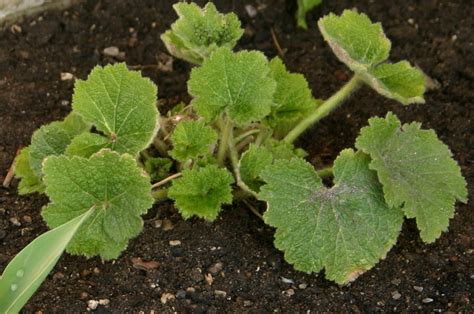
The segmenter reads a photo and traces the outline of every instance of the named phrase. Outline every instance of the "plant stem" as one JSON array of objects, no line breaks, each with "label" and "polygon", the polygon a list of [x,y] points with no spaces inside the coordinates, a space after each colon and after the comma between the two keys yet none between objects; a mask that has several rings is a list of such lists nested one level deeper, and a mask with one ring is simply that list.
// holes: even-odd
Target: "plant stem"
[{"label": "plant stem", "polygon": [[262,130],[258,129],[252,129],[250,130],[245,132],[241,134],[235,138],[235,143],[238,143],[243,140],[247,137],[256,133],[258,133]]},{"label": "plant stem", "polygon": [[219,145],[217,157],[217,160],[220,165],[223,165],[227,151],[228,148],[229,138],[233,136],[232,134],[233,132],[233,125],[231,120],[229,119],[225,119],[225,123],[223,127],[221,122],[220,124],[222,133]]},{"label": "plant stem", "polygon": [[152,197],[158,202],[158,201],[162,201],[167,200],[168,190],[166,189],[160,189],[150,192],[152,193]]},{"label": "plant stem", "polygon": [[321,105],[311,114],[300,122],[288,133],[284,139],[285,142],[291,143],[303,133],[306,129],[310,127],[323,118],[338,107],[349,97],[351,93],[358,89],[362,84],[362,79],[358,75],[354,75],[349,82],[348,82],[337,92],[328,99]]},{"label": "plant stem", "polygon": [[162,180],[152,185],[152,189],[158,188],[159,187],[167,183],[172,180],[181,176],[182,176],[182,173],[180,172],[173,174]]},{"label": "plant stem", "polygon": [[317,171],[318,176],[322,178],[332,177],[333,175],[333,168],[331,167],[328,167],[318,170]]},{"label": "plant stem", "polygon": [[153,140],[153,144],[154,146],[158,151],[162,157],[167,157],[168,155],[168,147],[165,142],[160,139],[157,137],[156,136]]}]

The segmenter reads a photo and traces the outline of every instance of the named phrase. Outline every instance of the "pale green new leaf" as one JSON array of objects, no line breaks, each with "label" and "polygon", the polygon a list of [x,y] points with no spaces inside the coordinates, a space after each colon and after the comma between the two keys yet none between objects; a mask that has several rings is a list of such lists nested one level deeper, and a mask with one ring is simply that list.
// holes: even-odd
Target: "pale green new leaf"
[{"label": "pale green new leaf", "polygon": [[273,162],[273,155],[267,148],[263,147],[259,147],[253,144],[251,144],[248,149],[243,153],[239,162],[239,169],[241,177],[245,184],[254,191],[258,192],[263,182],[260,176],[261,172],[268,166]]},{"label": "pale green new leaf", "polygon": [[298,26],[304,29],[308,28],[306,20],[306,14],[316,7],[317,6],[321,4],[322,0],[297,0],[297,5],[298,5],[296,14],[296,18]]},{"label": "pale green new leaf", "polygon": [[0,279],[0,313],[19,313],[21,309],[27,302],[46,278],[57,262],[68,244],[82,223],[92,214],[93,208],[58,227],[43,234],[38,237],[16,255],[12,261],[6,267]]},{"label": "pale green new leaf", "polygon": [[215,220],[223,204],[230,204],[232,201],[231,185],[234,181],[232,175],[224,168],[219,168],[213,165],[209,165],[202,168],[195,168],[191,170],[183,170],[183,176],[172,181],[172,186],[169,190],[168,197],[175,201],[175,205],[181,214],[186,219],[195,216],[211,221]]},{"label": "pale green new leaf", "polygon": [[135,159],[127,154],[121,155],[108,149],[104,149],[88,159],[82,157],[52,156],[47,158],[43,168],[45,175],[46,192],[51,201],[43,210],[42,215],[49,227],[56,227],[82,214],[92,207],[96,208],[93,214],[86,220],[72,240],[67,249],[68,253],[84,255],[88,257],[99,255],[104,259],[114,259],[126,248],[128,240],[138,235],[142,229],[143,223],[141,217],[153,203],[150,180],[137,165]]},{"label": "pale green new leaf", "polygon": [[205,125],[203,121],[180,121],[178,124],[172,134],[171,139],[173,145],[173,149],[169,154],[176,160],[181,161],[185,161],[189,159],[195,159],[209,154],[211,146],[215,144],[217,140],[217,134],[215,130],[210,127]]},{"label": "pale green new leaf", "polygon": [[85,121],[93,125],[106,136],[110,144],[110,148],[120,153],[128,153],[134,156],[139,152],[145,149],[151,142],[158,128],[158,112],[156,107],[157,97],[157,86],[147,78],[142,77],[139,72],[129,71],[124,63],[120,63],[103,67],[96,66],[89,75],[86,81],[78,80],[76,83],[73,98],[73,110],[82,116]]},{"label": "pale green new leaf", "polygon": [[67,147],[64,153],[69,156],[78,156],[87,158],[104,148],[111,148],[111,142],[105,137],[98,134],[92,133],[86,132],[88,133],[83,133],[73,138],[71,142]]},{"label": "pale green new leaf", "polygon": [[399,209],[389,207],[384,200],[382,188],[377,179],[377,174],[368,168],[370,157],[360,152],[355,154],[352,150],[343,150],[334,163],[334,187],[326,188],[312,166],[303,159],[279,160],[263,171],[262,176],[267,184],[261,187],[260,198],[267,201],[268,207],[264,215],[265,222],[277,228],[275,236],[275,246],[284,252],[285,259],[297,269],[306,272],[318,272],[324,268],[327,278],[341,284],[348,283],[383,259],[396,240],[402,224],[403,216]]},{"label": "pale green new leaf", "polygon": [[194,3],[179,2],[173,6],[179,17],[177,21],[171,25],[171,30],[166,31],[161,37],[169,52],[174,56],[192,63],[200,64],[205,60],[219,47],[226,47],[232,50],[237,42],[243,34],[243,29],[241,29],[241,24],[238,18],[234,13],[222,14],[218,12],[214,4],[208,3],[203,9]]},{"label": "pale green new leaf", "polygon": [[377,171],[380,182],[382,183],[386,201],[390,206],[402,208],[408,218],[416,218],[417,225],[420,230],[423,241],[430,243],[437,239],[448,227],[450,218],[454,216],[454,205],[457,200],[467,203],[467,193],[466,182],[461,174],[460,167],[452,158],[452,154],[447,146],[440,141],[433,130],[422,130],[419,123],[404,124],[403,127],[394,113],[388,113],[385,119],[376,117],[369,119],[369,126],[362,129],[360,135],[356,141],[356,147],[373,157],[369,167]]},{"label": "pale green new leaf", "polygon": [[282,159],[289,160],[298,157],[303,158],[309,155],[307,152],[301,148],[295,148],[293,144],[286,142],[272,139],[268,139],[265,143],[264,147],[270,151],[272,155],[274,160]]},{"label": "pale green new leaf", "polygon": [[15,172],[15,176],[21,180],[18,186],[18,190],[20,195],[22,195],[36,192],[40,193],[44,192],[45,187],[40,178],[35,174],[31,168],[29,158],[30,147],[29,146],[22,149],[16,160]]},{"label": "pale green new leaf", "polygon": [[271,76],[268,61],[262,53],[255,51],[243,51],[235,53],[226,48],[218,48],[201,67],[193,69],[188,84],[189,93],[194,97],[192,104],[197,113],[209,122],[215,120],[220,114],[225,112],[233,121],[242,126],[254,121],[259,121],[269,114],[272,106],[276,83]]},{"label": "pale green new leaf", "polygon": [[380,94],[388,98],[394,99],[405,105],[413,103],[425,103],[423,96],[425,89],[425,78],[423,73],[419,70],[413,67],[406,61],[402,61],[394,64],[388,63],[381,64],[372,69],[365,75],[363,75],[364,81],[373,88]]},{"label": "pale green new leaf", "polygon": [[329,44],[337,57],[356,73],[365,72],[373,66],[387,60],[391,47],[391,43],[386,37],[380,23],[372,23],[367,15],[349,10],[345,10],[340,17],[332,13],[322,18],[318,21],[318,25],[324,38]]}]

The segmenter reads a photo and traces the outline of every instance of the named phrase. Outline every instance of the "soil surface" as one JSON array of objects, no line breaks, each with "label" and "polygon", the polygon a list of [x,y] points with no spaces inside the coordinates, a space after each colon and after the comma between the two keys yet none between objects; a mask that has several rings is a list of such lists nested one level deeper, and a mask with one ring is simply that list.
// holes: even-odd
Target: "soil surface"
[{"label": "soil surface", "polygon": [[[194,219],[183,221],[170,202],[155,206],[146,216],[145,230],[115,262],[65,255],[25,308],[24,312],[86,312],[91,300],[102,300],[96,312],[258,312],[352,312],[373,311],[474,312],[472,297],[474,277],[473,240],[474,230],[472,206],[458,204],[448,232],[432,245],[422,244],[413,221],[406,221],[397,244],[384,260],[349,286],[340,287],[324,279],[323,274],[308,275],[296,271],[282,259],[282,255],[272,244],[274,230],[266,226],[240,203],[226,209],[213,224]],[[473,30],[474,2],[461,0],[379,1],[326,1],[309,15],[309,31],[295,28],[293,1],[222,1],[215,1],[220,10],[237,12],[247,30],[238,48],[259,49],[271,58],[278,53],[272,38],[272,28],[284,52],[284,59],[290,70],[304,73],[317,97],[325,98],[338,89],[351,74],[333,55],[315,26],[318,17],[330,12],[340,13],[344,8],[356,8],[382,23],[393,44],[391,57],[394,62],[406,58],[423,69],[436,82],[437,88],[427,93],[426,104],[404,107],[365,88],[359,91],[342,107],[303,137],[298,143],[311,153],[309,159],[317,168],[332,162],[342,148],[352,147],[360,128],[366,125],[369,117],[394,111],[403,122],[420,121],[427,128],[434,128],[442,140],[449,145],[470,185],[470,199],[473,200],[474,172],[474,49]],[[62,71],[84,79],[94,65],[124,60],[130,65],[153,65],[167,58],[166,51],[159,37],[176,18],[171,6],[174,1],[111,1],[89,1],[61,12],[51,12],[34,17],[0,33],[0,168],[2,181],[19,147],[28,145],[33,131],[45,123],[64,117],[70,110],[73,80],[61,80]],[[41,207],[48,202],[45,196],[17,196],[15,179],[10,188],[0,188],[0,272],[10,259],[33,239],[47,229],[40,216]],[[166,72],[166,67],[147,67],[143,72],[159,85],[160,103],[168,106],[189,98],[185,88],[191,66],[175,59],[172,72]],[[158,262],[158,267],[150,270],[136,269],[131,258]],[[103,48],[117,46],[124,54],[114,58],[104,55]],[[253,5],[258,15],[250,17],[244,5]],[[180,246],[170,246],[170,240],[181,240]]]}]

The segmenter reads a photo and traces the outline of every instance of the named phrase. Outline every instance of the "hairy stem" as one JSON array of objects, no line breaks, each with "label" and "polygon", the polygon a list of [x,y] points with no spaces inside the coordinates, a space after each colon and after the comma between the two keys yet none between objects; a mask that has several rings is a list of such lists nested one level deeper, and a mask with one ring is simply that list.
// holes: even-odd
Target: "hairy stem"
[{"label": "hairy stem", "polygon": [[291,143],[295,141],[298,137],[310,127],[323,118],[338,107],[349,97],[351,93],[358,89],[362,84],[362,79],[356,74],[350,81],[345,84],[342,88],[328,99],[311,114],[300,122],[288,133],[284,139],[285,142]]},{"label": "hairy stem", "polygon": [[181,174],[183,173],[180,172],[176,173],[167,177],[164,179],[152,185],[152,189],[158,188],[159,187],[167,183],[172,180],[181,176],[183,175]]},{"label": "hairy stem", "polygon": [[164,201],[168,199],[168,190],[166,189],[160,189],[151,192],[152,196],[155,200],[155,201],[159,202],[160,201]]},{"label": "hairy stem", "polygon": [[318,170],[317,171],[318,176],[322,178],[326,178],[334,176],[333,175],[333,168],[331,167],[328,167]]},{"label": "hairy stem", "polygon": [[221,137],[218,150],[217,159],[218,163],[223,166],[226,155],[228,147],[229,140],[233,135],[233,125],[231,120],[226,118],[224,123],[220,123],[221,131]]}]

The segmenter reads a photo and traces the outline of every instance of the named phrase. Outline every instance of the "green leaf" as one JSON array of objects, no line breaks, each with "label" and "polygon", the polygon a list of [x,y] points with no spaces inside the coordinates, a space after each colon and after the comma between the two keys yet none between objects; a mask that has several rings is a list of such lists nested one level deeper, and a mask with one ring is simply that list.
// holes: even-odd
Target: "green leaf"
[{"label": "green leaf", "polygon": [[303,158],[309,155],[305,150],[299,148],[295,148],[293,144],[287,142],[274,140],[275,139],[270,139],[265,142],[265,148],[269,150],[272,154],[274,160],[284,159],[287,160],[298,157]]},{"label": "green leaf", "polygon": [[31,168],[29,159],[30,147],[24,147],[16,159],[15,176],[21,180],[18,187],[19,194],[22,195],[36,192],[40,193],[44,192],[45,187],[40,178],[35,174]]},{"label": "green leaf", "polygon": [[453,217],[456,199],[463,202],[467,202],[467,193],[466,182],[461,173],[460,168],[452,158],[452,154],[447,146],[440,141],[433,130],[422,130],[420,123],[402,124],[393,113],[388,113],[385,119],[376,117],[369,119],[369,126],[362,129],[360,135],[356,141],[356,147],[373,157],[369,167],[377,171],[379,179],[383,186],[386,201],[390,206],[402,208],[408,218],[416,218],[417,225],[420,230],[423,241],[430,243],[437,239],[447,228],[449,224],[449,219]]},{"label": "green leaf", "polygon": [[157,131],[158,125],[158,112],[156,107],[157,97],[157,87],[147,78],[143,78],[139,72],[128,70],[125,64],[121,63],[103,67],[97,66],[93,69],[86,81],[78,80],[76,83],[73,98],[73,110],[83,117],[85,121],[93,125],[106,136],[110,144],[110,148],[120,153],[128,153],[134,156],[149,145]]},{"label": "green leaf", "polygon": [[225,48],[220,48],[214,52],[210,58],[204,62],[201,67],[193,69],[188,84],[189,93],[194,97],[192,104],[197,113],[209,122],[215,120],[221,113],[225,113],[240,126],[262,119],[269,114],[272,106],[276,83],[271,77],[267,59],[262,53],[255,51],[243,51],[235,53]]},{"label": "green leaf", "polygon": [[104,148],[110,148],[111,144],[109,140],[105,137],[98,134],[92,133],[83,133],[72,139],[72,140],[65,150],[65,154],[69,156],[79,156],[87,158],[91,156],[99,151]]},{"label": "green leaf", "polygon": [[238,18],[234,13],[222,14],[218,12],[214,4],[209,3],[202,9],[194,3],[179,2],[172,6],[180,17],[177,21],[171,25],[171,30],[166,31],[161,37],[169,52],[174,56],[192,63],[200,64],[205,60],[219,47],[226,47],[232,50],[237,42],[243,34],[243,29],[241,29],[241,24]]},{"label": "green leaf", "polygon": [[298,8],[297,6],[296,18],[298,26],[304,29],[308,28],[306,20],[306,14],[316,7],[321,4],[322,0],[297,0]]},{"label": "green leaf", "polygon": [[71,157],[63,156],[52,156],[47,158],[43,168],[45,175],[46,192],[52,202],[43,210],[42,215],[49,227],[56,227],[80,215],[93,206],[97,209],[84,223],[68,246],[67,251],[73,254],[81,254],[88,257],[99,255],[104,259],[114,259],[126,248],[128,240],[139,234],[143,226],[143,222],[140,215],[145,213],[153,204],[150,180],[137,166],[134,158],[126,154],[124,155],[105,149],[88,159],[76,156]]},{"label": "green leaf", "polygon": [[84,213],[58,227],[43,234],[38,237],[16,255],[12,261],[6,267],[0,279],[0,313],[19,313],[22,308],[40,286],[59,259],[67,245],[83,222],[92,214],[93,210],[89,210]]},{"label": "green leaf", "polygon": [[146,172],[148,173],[150,177],[152,182],[160,181],[160,180],[164,179],[170,175],[170,171],[173,165],[173,161],[171,159],[167,158],[156,157],[152,158],[147,158],[144,163],[144,167]]},{"label": "green leaf", "polygon": [[173,145],[173,149],[169,154],[176,160],[181,161],[185,161],[189,159],[195,159],[209,154],[211,146],[215,144],[217,140],[217,133],[210,126],[205,126],[204,121],[181,121],[176,127],[172,134],[171,139]]},{"label": "green leaf", "polygon": [[310,164],[301,159],[279,160],[264,170],[262,176],[267,184],[261,187],[260,198],[267,201],[268,208],[264,216],[265,222],[276,228],[275,241],[276,247],[285,252],[285,259],[297,269],[306,272],[318,272],[325,267],[326,277],[340,284],[344,284],[354,280],[357,276],[374,266],[379,260],[384,258],[389,250],[395,244],[402,224],[403,216],[399,208],[390,208],[385,203],[381,186],[377,179],[376,173],[368,168],[370,157],[362,153],[355,153],[351,150],[343,150],[334,163],[334,186],[330,188],[324,186],[321,179]]},{"label": "green leaf", "polygon": [[388,58],[391,46],[390,42],[386,37],[380,23],[372,23],[367,15],[349,10],[345,10],[340,17],[332,13],[322,18],[318,21],[318,25],[325,40],[327,41],[338,58],[356,73],[362,72],[364,73],[371,67],[384,61]]},{"label": "green leaf", "polygon": [[36,291],[56,264],[79,227],[91,215],[93,210],[89,210],[83,214],[60,226],[41,235],[35,239],[16,255],[10,263],[6,267],[0,279],[0,313],[19,313],[21,309]]},{"label": "green leaf", "polygon": [[381,64],[370,70],[367,74],[363,76],[365,81],[380,94],[388,98],[396,100],[405,105],[413,103],[424,103],[425,101],[423,97],[425,90],[425,76],[421,71],[413,67],[406,61],[402,61],[395,64],[385,63],[386,64]]},{"label": "green leaf", "polygon": [[81,116],[73,112],[71,112],[64,120],[60,122],[63,129],[72,137],[87,131],[91,129],[91,125],[87,123],[83,120]]},{"label": "green leaf", "polygon": [[239,162],[239,169],[242,179],[246,185],[254,191],[258,192],[263,182],[260,175],[264,168],[272,164],[273,160],[273,156],[271,152],[264,147],[259,147],[253,144],[251,144],[248,149],[243,153]]},{"label": "green leaf", "polygon": [[183,176],[172,181],[172,186],[169,190],[168,197],[174,200],[175,204],[182,216],[186,219],[195,216],[211,221],[215,220],[223,204],[230,204],[232,201],[231,184],[235,181],[228,170],[212,165],[206,167],[183,171]]}]

